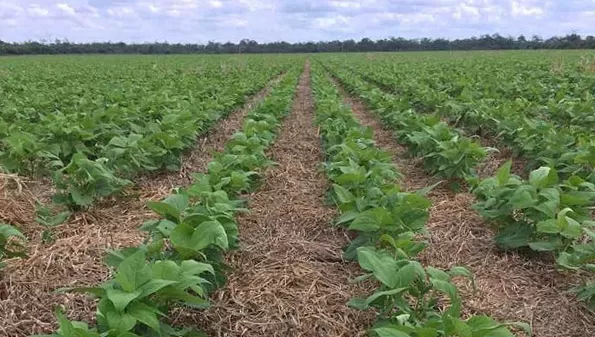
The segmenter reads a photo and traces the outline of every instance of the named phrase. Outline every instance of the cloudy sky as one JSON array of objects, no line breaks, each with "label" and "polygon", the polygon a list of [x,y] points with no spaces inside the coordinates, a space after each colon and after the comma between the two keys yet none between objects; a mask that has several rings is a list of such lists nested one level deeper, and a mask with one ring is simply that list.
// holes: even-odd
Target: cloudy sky
[{"label": "cloudy sky", "polygon": [[359,0],[108,0],[0,0],[0,40],[9,41],[66,39],[77,42],[102,41],[144,42],[149,41],[190,42],[204,43],[210,40],[225,42],[248,38],[260,41],[310,41],[370,37],[375,39],[393,36],[445,38],[465,37],[497,33],[514,35],[525,34],[528,38],[534,34],[546,37],[574,32],[585,35],[595,35],[595,0]]}]

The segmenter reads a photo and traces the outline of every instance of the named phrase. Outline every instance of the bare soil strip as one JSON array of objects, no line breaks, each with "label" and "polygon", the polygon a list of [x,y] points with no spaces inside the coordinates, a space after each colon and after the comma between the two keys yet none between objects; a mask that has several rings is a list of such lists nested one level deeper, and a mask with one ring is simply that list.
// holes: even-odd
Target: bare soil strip
[{"label": "bare soil strip", "polygon": [[[535,337],[580,337],[593,336],[595,332],[595,316],[582,307],[566,290],[578,281],[576,277],[562,274],[556,271],[552,262],[529,258],[513,253],[506,253],[499,251],[493,242],[494,232],[471,207],[474,202],[473,196],[468,193],[456,193],[450,190],[443,184],[434,189],[429,196],[433,205],[427,227],[430,233],[429,245],[422,257],[423,262],[432,266],[443,268],[459,265],[468,267],[475,275],[476,291],[468,284],[462,282],[460,286],[465,302],[465,310],[470,314],[486,314],[503,321],[522,321],[532,324]],[[404,175],[403,188],[412,191],[433,184],[439,180],[435,177],[425,174],[419,162],[406,158],[406,149],[397,143],[393,136],[393,132],[384,128],[375,116],[359,101],[348,94],[339,86],[344,98],[344,102],[350,106],[361,123],[374,129],[375,139],[379,147],[393,155],[394,162]]]},{"label": "bare soil strip", "polygon": [[245,104],[217,122],[208,132],[197,139],[197,144],[183,159],[183,168],[178,172],[167,172],[139,177],[133,190],[124,198],[114,198],[99,203],[86,211],[75,214],[69,222],[56,228],[55,242],[46,244],[42,243],[41,234],[44,228],[33,221],[35,209],[34,199],[48,201],[52,193],[50,182],[24,182],[18,177],[4,177],[0,182],[0,212],[1,220],[16,224],[29,238],[29,258],[21,260],[12,260],[0,275],[0,336],[21,337],[37,333],[47,333],[55,328],[54,307],[59,304],[64,305],[71,319],[93,321],[95,314],[94,302],[85,295],[73,294],[55,294],[54,290],[63,287],[99,284],[109,276],[109,272],[102,262],[106,249],[113,249],[142,243],[143,235],[136,229],[145,221],[155,216],[145,207],[147,200],[158,200],[169,194],[173,187],[187,186],[191,181],[191,173],[204,171],[214,152],[223,149],[225,143],[235,132],[239,131],[248,112],[269,93],[272,85],[281,79],[282,75],[273,80],[257,94],[249,98]]},{"label": "bare soil strip", "polygon": [[207,312],[206,318],[200,313],[188,318],[206,329],[211,336],[279,337],[334,336],[351,337],[361,335],[369,322],[364,321],[364,314],[346,307],[346,303],[357,291],[357,285],[349,285],[349,280],[359,272],[356,264],[344,262],[341,257],[341,246],[347,241],[343,233],[330,225],[336,213],[334,209],[325,205],[325,193],[328,187],[328,182],[319,166],[324,159],[316,129],[313,123],[313,106],[310,88],[310,66],[308,62],[300,79],[293,105],[293,111],[285,120],[281,133],[269,152],[278,165],[265,172],[264,183],[259,190],[249,196],[249,213],[238,218],[242,248],[231,255],[229,261],[233,270],[226,286],[214,296],[214,307]]}]

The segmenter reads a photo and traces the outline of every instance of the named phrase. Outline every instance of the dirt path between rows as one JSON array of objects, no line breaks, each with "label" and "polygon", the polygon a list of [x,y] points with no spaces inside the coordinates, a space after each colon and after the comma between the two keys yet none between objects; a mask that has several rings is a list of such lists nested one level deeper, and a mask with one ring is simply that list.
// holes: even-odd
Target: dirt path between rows
[{"label": "dirt path between rows", "polygon": [[348,284],[359,270],[354,264],[341,261],[341,246],[347,241],[343,233],[330,225],[336,213],[333,208],[325,206],[325,193],[328,187],[328,182],[319,166],[324,159],[317,131],[313,124],[313,106],[310,88],[310,66],[307,62],[300,78],[291,113],[284,122],[279,137],[270,150],[271,158],[279,164],[265,172],[264,183],[259,190],[249,196],[250,213],[239,218],[240,236],[242,248],[231,255],[230,260],[233,270],[226,286],[214,296],[214,307],[208,311],[206,319],[199,313],[194,319],[209,332],[210,336],[280,337],[359,336],[367,326],[361,313],[346,306],[347,301],[355,294],[357,286]]},{"label": "dirt path between rows", "polygon": [[[474,202],[473,196],[468,193],[456,193],[450,190],[443,184],[434,189],[429,196],[433,205],[427,227],[430,233],[429,246],[420,258],[424,264],[446,269],[459,264],[468,268],[474,273],[477,291],[473,290],[468,283],[461,283],[460,288],[463,295],[466,314],[487,314],[502,321],[521,321],[529,323],[534,328],[534,337],[583,337],[595,335],[595,316],[587,311],[570,295],[566,292],[576,278],[563,275],[556,271],[552,263],[529,259],[514,253],[505,253],[498,251],[493,242],[494,232],[471,207]],[[397,143],[391,131],[383,127],[380,121],[358,100],[351,96],[339,85],[345,104],[349,105],[362,124],[373,128],[376,142],[378,146],[392,155],[395,164],[404,176],[401,184],[405,190],[413,191],[440,181],[435,177],[425,174],[418,160],[407,158],[405,148]]]},{"label": "dirt path between rows", "polygon": [[159,200],[168,195],[174,187],[187,186],[191,181],[191,173],[204,171],[214,152],[222,150],[226,141],[236,132],[240,130],[247,113],[269,93],[272,86],[280,81],[283,75],[279,75],[266,85],[259,93],[247,99],[246,103],[219,121],[206,133],[197,138],[196,146],[184,156],[181,172],[166,172],[141,176],[135,180],[136,184],[127,197],[102,201],[87,211],[75,214],[68,223],[56,228],[55,242],[48,244],[42,243],[41,234],[44,228],[33,222],[35,209],[33,201],[38,198],[40,190],[46,199],[51,193],[47,186],[41,186],[34,182],[24,185],[20,192],[17,187],[7,185],[4,194],[22,199],[10,208],[18,213],[6,215],[14,217],[18,226],[29,239],[29,255],[27,259],[9,261],[9,265],[0,273],[0,336],[20,337],[49,332],[56,327],[53,310],[56,305],[65,305],[70,319],[94,322],[96,303],[85,295],[75,294],[55,294],[54,290],[63,287],[99,284],[109,276],[109,272],[102,262],[106,250],[140,244],[144,237],[137,229],[145,221],[155,216],[145,205],[148,200]]}]

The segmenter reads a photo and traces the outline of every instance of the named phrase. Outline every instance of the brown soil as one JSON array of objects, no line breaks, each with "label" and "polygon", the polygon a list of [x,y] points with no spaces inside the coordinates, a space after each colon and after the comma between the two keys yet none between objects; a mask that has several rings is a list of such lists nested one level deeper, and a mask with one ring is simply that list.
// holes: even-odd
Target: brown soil
[{"label": "brown soil", "polygon": [[211,130],[197,139],[197,145],[184,157],[182,171],[175,173],[167,172],[139,177],[134,188],[127,192],[128,196],[101,201],[86,211],[74,214],[68,222],[55,229],[55,242],[46,244],[42,243],[41,234],[44,228],[33,221],[35,210],[34,200],[48,201],[52,192],[51,185],[46,182],[27,181],[23,178],[12,176],[1,176],[0,187],[3,196],[0,200],[0,216],[3,221],[17,225],[29,238],[29,255],[27,259],[15,259],[8,261],[8,265],[0,274],[0,336],[17,337],[49,332],[56,327],[53,311],[56,305],[62,305],[67,308],[67,314],[72,319],[93,322],[95,314],[94,300],[79,294],[55,294],[55,290],[64,287],[91,285],[99,284],[109,276],[109,272],[102,262],[106,250],[140,244],[144,236],[137,229],[142,223],[155,215],[145,207],[147,200],[158,200],[169,194],[173,188],[189,185],[191,173],[204,171],[214,152],[222,149],[227,139],[240,128],[247,113],[268,94],[273,83],[280,81],[279,76],[256,95],[248,99],[247,103],[213,126]]},{"label": "brown soil", "polygon": [[[421,257],[423,263],[445,269],[457,265],[468,267],[475,275],[476,291],[467,283],[459,284],[465,303],[465,314],[487,314],[501,321],[520,321],[530,323],[536,337],[585,337],[595,335],[595,315],[587,311],[567,290],[578,281],[577,277],[563,274],[555,270],[552,263],[527,258],[514,253],[503,253],[496,248],[493,242],[494,232],[471,207],[475,199],[468,193],[456,193],[447,189],[444,183],[434,189],[429,195],[433,205],[427,227],[430,233],[429,246]],[[404,176],[403,185],[406,190],[415,190],[436,183],[437,179],[424,173],[422,168],[414,161],[406,158],[406,150],[395,141],[391,131],[383,128],[378,120],[368,111],[362,103],[348,95],[341,87],[344,102],[350,106],[362,124],[372,127],[375,132],[375,139],[379,147],[393,155],[394,161]],[[491,169],[483,172],[493,171],[497,165],[491,165]]]},{"label": "brown soil", "polygon": [[349,280],[359,273],[356,264],[344,262],[341,256],[341,246],[347,242],[343,232],[330,226],[336,211],[324,203],[328,182],[319,166],[323,158],[316,129],[313,124],[313,108],[310,87],[310,67],[308,62],[299,82],[291,115],[284,122],[281,133],[269,152],[278,165],[265,172],[264,185],[256,192],[248,196],[250,213],[238,218],[242,248],[228,257],[233,270],[226,286],[214,295],[214,305],[204,317],[203,313],[190,314],[182,320],[204,327],[211,336],[240,336],[251,337],[360,336],[369,323],[369,317],[346,306],[347,301],[358,292],[358,286],[349,284]]}]

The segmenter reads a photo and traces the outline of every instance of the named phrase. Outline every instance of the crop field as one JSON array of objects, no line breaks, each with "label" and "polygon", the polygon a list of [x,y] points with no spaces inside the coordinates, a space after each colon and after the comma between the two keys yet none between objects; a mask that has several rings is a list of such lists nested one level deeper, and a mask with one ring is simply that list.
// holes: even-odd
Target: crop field
[{"label": "crop field", "polygon": [[572,51],[516,51],[512,52],[456,52],[283,55],[48,56],[0,58],[0,336],[109,337],[302,337],[440,337],[586,337],[595,335],[595,53]]}]

